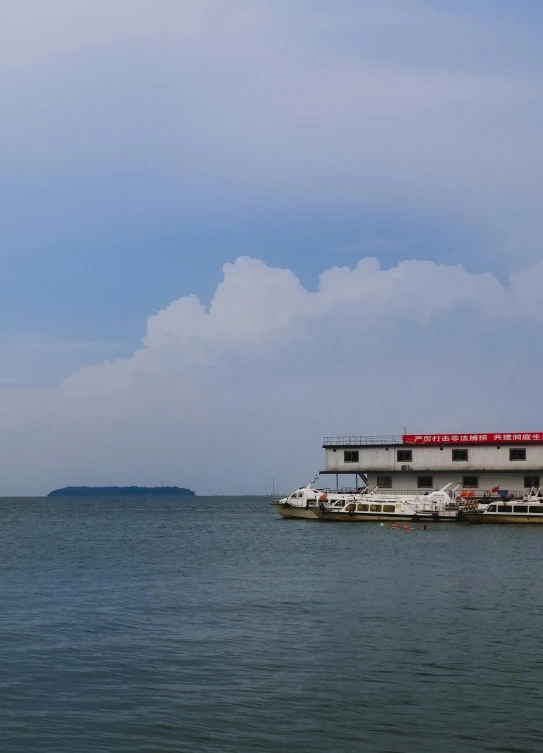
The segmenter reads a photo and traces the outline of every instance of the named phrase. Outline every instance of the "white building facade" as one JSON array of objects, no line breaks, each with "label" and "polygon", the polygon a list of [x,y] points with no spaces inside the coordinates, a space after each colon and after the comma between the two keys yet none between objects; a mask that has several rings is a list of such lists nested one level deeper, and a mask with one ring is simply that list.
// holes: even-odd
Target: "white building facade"
[{"label": "white building facade", "polygon": [[508,492],[518,495],[535,486],[540,486],[543,475],[543,432],[519,433],[406,435],[392,436],[325,437],[323,443],[326,461],[324,474],[336,475],[336,486],[340,476],[354,476],[359,487],[360,479],[369,486],[395,490],[418,491],[437,489],[451,482],[460,484],[461,489],[475,497]]}]

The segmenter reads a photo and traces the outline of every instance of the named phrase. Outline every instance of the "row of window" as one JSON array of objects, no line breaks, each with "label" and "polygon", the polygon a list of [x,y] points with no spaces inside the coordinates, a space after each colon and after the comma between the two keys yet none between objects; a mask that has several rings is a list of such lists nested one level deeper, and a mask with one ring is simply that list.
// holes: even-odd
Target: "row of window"
[{"label": "row of window", "polygon": [[490,513],[494,512],[507,513],[539,513],[539,514],[543,513],[543,506],[540,505],[536,506],[528,506],[495,505],[491,505],[486,511]]},{"label": "row of window", "polygon": [[[462,487],[465,489],[474,489],[479,488],[479,476],[462,476]],[[434,481],[433,476],[425,476],[417,476],[417,487],[420,489],[434,488]],[[529,489],[533,487],[539,487],[541,480],[540,476],[524,476],[524,488]],[[377,476],[376,481],[377,486],[381,488],[392,488],[392,476]]]},{"label": "row of window", "polygon": [[374,504],[360,503],[356,504],[352,503],[346,506],[346,511],[350,512],[354,512],[355,510],[359,512],[386,513],[395,513],[395,504]]},{"label": "row of window", "polygon": [[[510,461],[521,461],[526,460],[526,448],[509,448],[509,457]],[[413,459],[413,450],[396,450],[396,457],[398,463],[411,463]],[[452,461],[459,462],[464,462],[468,461],[469,455],[467,449],[452,449]],[[359,463],[359,451],[344,451],[344,463]]]},{"label": "row of window", "polygon": [[[421,489],[433,489],[434,485],[433,476],[428,476],[417,476],[417,487]],[[377,476],[376,481],[377,486],[385,489],[392,488],[392,476]]]}]

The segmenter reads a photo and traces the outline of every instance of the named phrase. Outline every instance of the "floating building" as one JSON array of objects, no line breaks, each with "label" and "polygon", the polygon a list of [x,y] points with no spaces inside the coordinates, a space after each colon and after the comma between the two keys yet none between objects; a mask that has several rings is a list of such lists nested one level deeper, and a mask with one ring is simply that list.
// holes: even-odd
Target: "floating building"
[{"label": "floating building", "polygon": [[325,454],[325,470],[320,473],[336,475],[336,488],[340,484],[339,477],[346,474],[355,477],[357,488],[361,481],[369,486],[398,491],[428,491],[438,489],[451,482],[458,483],[466,496],[480,497],[508,493],[521,497],[527,489],[540,486],[543,473],[543,433],[452,434],[368,436],[349,436],[325,437],[323,443]]}]

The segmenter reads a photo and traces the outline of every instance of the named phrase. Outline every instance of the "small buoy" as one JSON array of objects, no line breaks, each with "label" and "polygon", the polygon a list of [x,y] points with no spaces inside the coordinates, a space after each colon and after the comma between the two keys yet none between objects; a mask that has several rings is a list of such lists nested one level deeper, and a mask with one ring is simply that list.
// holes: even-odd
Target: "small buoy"
[{"label": "small buoy", "polygon": [[406,523],[404,526],[403,524],[403,529],[405,530],[409,530],[409,527]]},{"label": "small buoy", "polygon": [[396,523],[392,523],[392,528],[396,528],[398,527]]}]

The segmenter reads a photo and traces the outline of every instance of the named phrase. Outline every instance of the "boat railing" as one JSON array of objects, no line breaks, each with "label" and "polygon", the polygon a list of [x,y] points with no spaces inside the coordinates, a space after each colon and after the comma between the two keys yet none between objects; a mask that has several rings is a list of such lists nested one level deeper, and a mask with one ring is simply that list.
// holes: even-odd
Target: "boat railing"
[{"label": "boat railing", "polygon": [[[426,496],[426,490],[409,489],[411,490],[398,489],[394,489],[379,487],[371,489],[371,494],[385,495],[392,496]],[[428,493],[432,493],[429,490]]]},{"label": "boat railing", "polygon": [[[477,500],[489,499],[498,500],[508,498],[521,499],[525,497],[528,490],[524,491],[508,491],[506,495],[486,490],[479,489],[474,491],[473,496],[467,496],[468,492],[456,492],[456,499],[460,502],[476,499]],[[412,496],[425,497],[436,493],[440,489],[411,489],[407,490],[397,489],[389,489],[378,487],[371,490],[372,494],[395,496]]]},{"label": "boat railing", "polygon": [[[428,498],[431,502],[434,498],[430,495],[434,495],[440,490],[436,489],[432,490],[410,489],[387,489],[378,487],[371,490],[371,494],[393,497],[416,497],[423,500]],[[449,492],[444,492],[453,502],[459,495],[455,496]]]},{"label": "boat railing", "polygon": [[349,494],[358,494],[365,493],[365,488],[347,487],[342,487],[338,489],[335,489],[327,487],[320,488],[311,490],[318,494],[328,494],[326,495],[334,494],[338,495]]},{"label": "boat railing", "polygon": [[522,499],[526,497],[527,491],[522,491],[518,490],[514,491],[500,492],[496,493],[491,490],[476,490],[474,495],[468,497],[464,492],[463,496],[462,493],[459,494],[461,501],[477,500],[478,501],[488,501],[492,500],[495,501],[515,499]]}]

